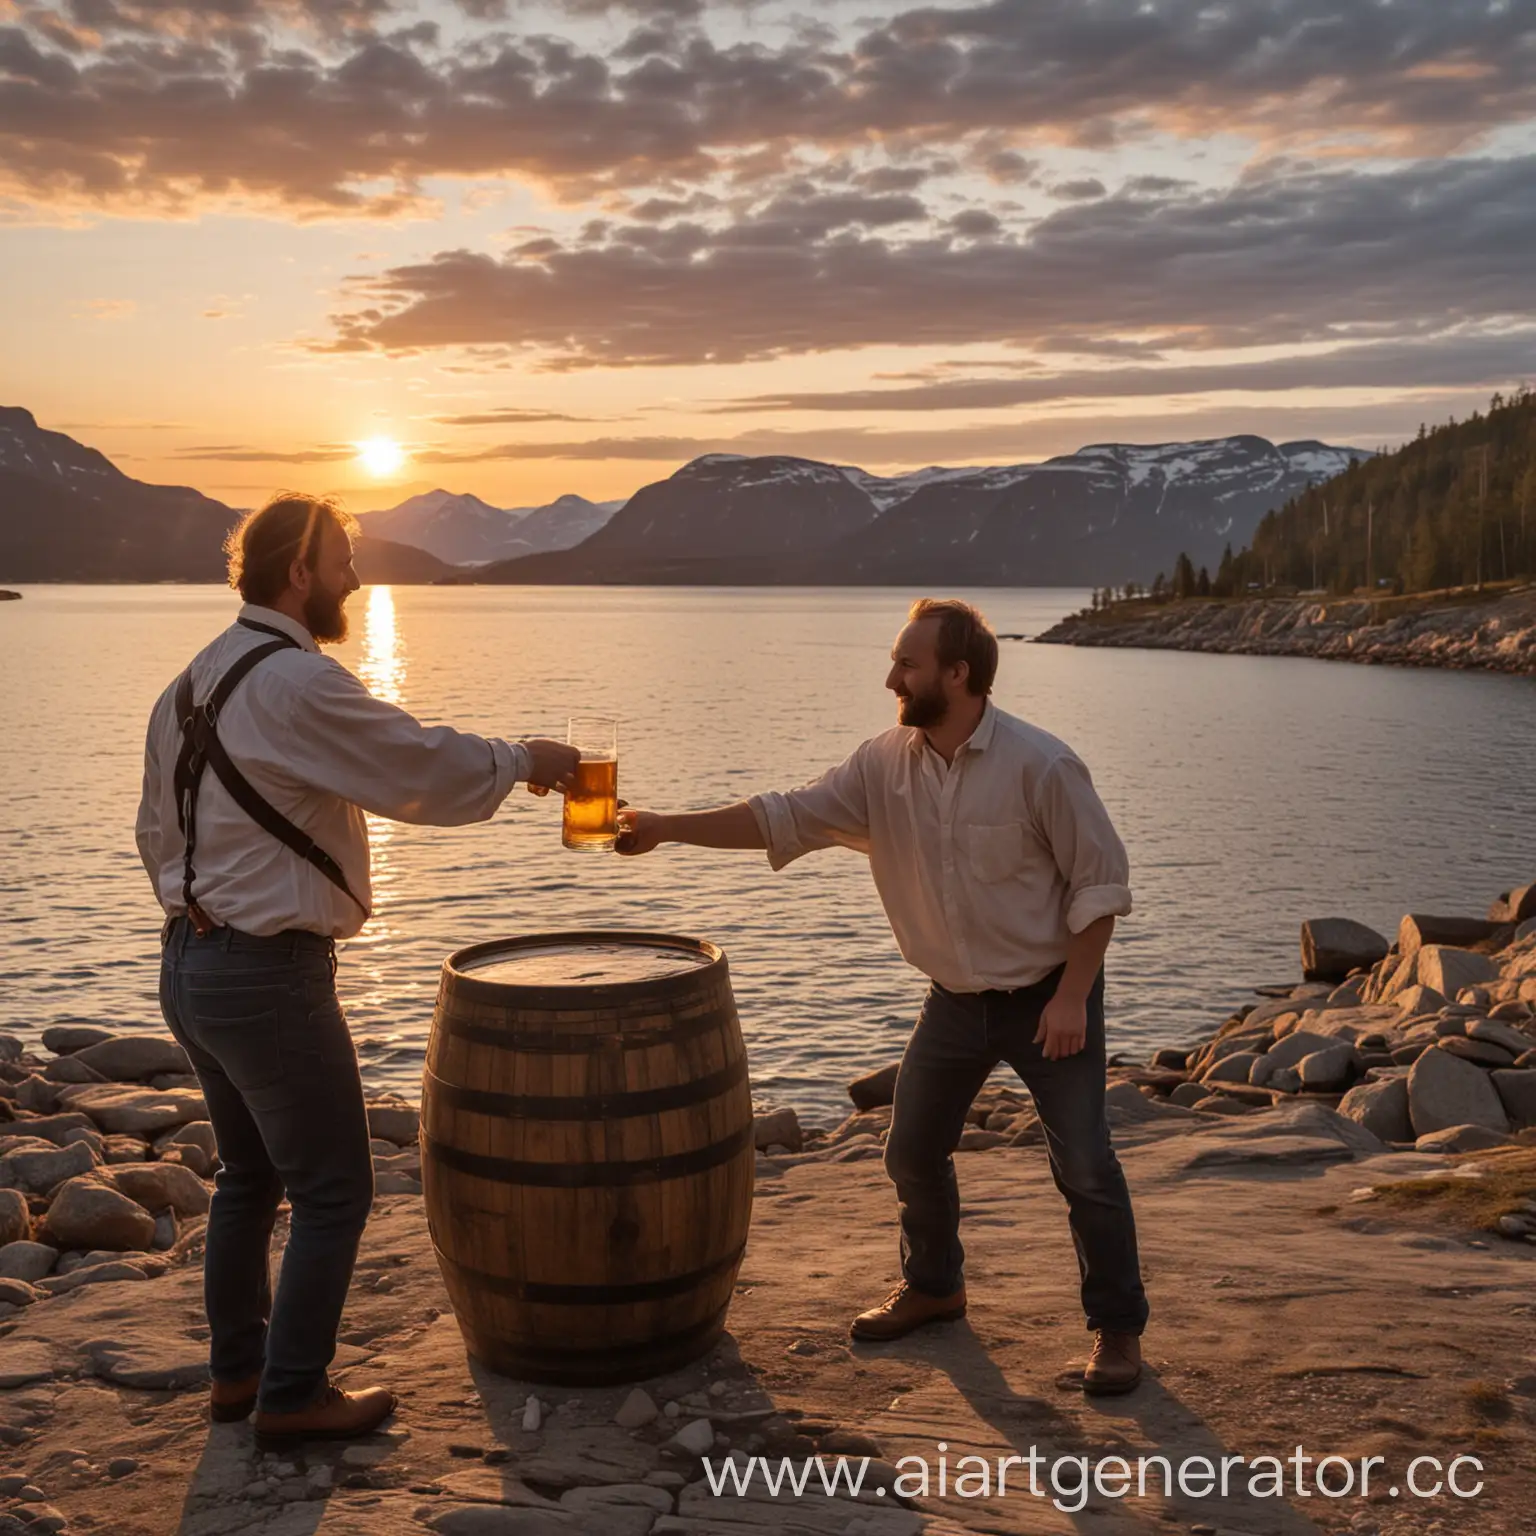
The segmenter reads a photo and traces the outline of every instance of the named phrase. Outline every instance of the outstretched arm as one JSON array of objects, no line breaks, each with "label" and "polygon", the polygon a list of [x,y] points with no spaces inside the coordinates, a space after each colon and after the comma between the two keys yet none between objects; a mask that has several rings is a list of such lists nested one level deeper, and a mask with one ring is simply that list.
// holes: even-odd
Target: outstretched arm
[{"label": "outstretched arm", "polygon": [[710,848],[766,850],[774,870],[815,849],[840,845],[868,851],[868,813],[860,747],[851,757],[812,783],[786,792],[771,792],[706,812],[667,814],[626,810],[619,813],[620,837],[616,846],[620,854],[650,853],[659,843],[669,841]]},{"label": "outstretched arm", "polygon": [[746,801],[704,812],[666,814],[626,809],[618,814],[619,836],[615,849],[622,854],[635,855],[653,851],[661,842],[674,842],[716,849],[765,849],[766,842],[755,816]]}]

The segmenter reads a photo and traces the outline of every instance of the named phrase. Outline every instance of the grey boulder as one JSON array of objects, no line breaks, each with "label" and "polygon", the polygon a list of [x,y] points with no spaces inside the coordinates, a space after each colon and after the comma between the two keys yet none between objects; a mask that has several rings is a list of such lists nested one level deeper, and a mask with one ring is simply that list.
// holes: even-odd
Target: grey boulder
[{"label": "grey boulder", "polygon": [[31,1234],[30,1210],[26,1198],[20,1191],[13,1189],[0,1189],[0,1247],[28,1239]]},{"label": "grey boulder", "polygon": [[147,1136],[189,1122],[207,1120],[207,1108],[200,1094],[189,1090],[158,1090],[108,1083],[63,1089],[60,1095],[68,1107],[86,1113],[103,1131]]},{"label": "grey boulder", "polygon": [[783,1107],[754,1116],[754,1146],[759,1150],[766,1150],[773,1146],[781,1146],[793,1153],[803,1151],[804,1139],[796,1111],[791,1107]]},{"label": "grey boulder", "polygon": [[0,1248],[0,1277],[21,1280],[33,1285],[52,1272],[58,1258],[58,1251],[49,1245],[33,1241],[15,1241]]},{"label": "grey boulder", "polygon": [[1301,956],[1304,975],[1308,981],[1343,982],[1352,971],[1371,968],[1387,955],[1389,946],[1386,938],[1366,925],[1347,918],[1332,917],[1308,920],[1301,925]]},{"label": "grey boulder", "polygon": [[1536,1125],[1536,1070],[1512,1068],[1492,1071],[1490,1079],[1510,1120],[1516,1127],[1523,1128]]},{"label": "grey boulder", "polygon": [[1446,1128],[1417,1137],[1414,1150],[1421,1153],[1453,1154],[1488,1150],[1507,1144],[1510,1138],[1481,1125],[1465,1124]]},{"label": "grey boulder", "polygon": [[1236,1051],[1217,1060],[1202,1074],[1201,1081],[1208,1083],[1222,1082],[1244,1084],[1250,1082],[1250,1073],[1254,1064],[1262,1058],[1254,1051]]},{"label": "grey boulder", "polygon": [[99,1165],[99,1159],[89,1144],[77,1142],[72,1145],[54,1150],[18,1150],[0,1157],[0,1188],[16,1189],[30,1194],[45,1194],[60,1182],[88,1172]]},{"label": "grey boulder", "polygon": [[1301,1059],[1296,1068],[1304,1088],[1316,1091],[1329,1091],[1341,1088],[1351,1081],[1360,1071],[1359,1057],[1353,1046],[1345,1042],[1337,1042],[1323,1049],[1312,1052]]},{"label": "grey boulder", "polygon": [[847,1091],[857,1110],[861,1112],[893,1104],[896,1079],[899,1069],[899,1061],[860,1077],[848,1084]]},{"label": "grey boulder", "polygon": [[1536,1047],[1536,1039],[1506,1019],[1491,1017],[1473,1019],[1466,1025],[1466,1034],[1469,1039],[1491,1043],[1506,1048],[1515,1058]]},{"label": "grey boulder", "polygon": [[41,1037],[44,1047],[57,1055],[66,1056],[93,1045],[115,1038],[115,1031],[99,1026],[84,1024],[52,1026],[44,1030]]},{"label": "grey boulder", "polygon": [[1406,1076],[1396,1076],[1382,1080],[1363,1082],[1350,1089],[1338,1105],[1338,1113],[1363,1126],[1384,1142],[1406,1142],[1415,1140],[1409,1113],[1408,1085]]},{"label": "grey boulder", "polygon": [[208,1188],[191,1168],[181,1163],[160,1162],[116,1165],[108,1176],[114,1188],[155,1215],[168,1208],[180,1217],[205,1214],[209,1209],[211,1196]]},{"label": "grey boulder", "polygon": [[1445,996],[1455,998],[1464,988],[1482,984],[1497,979],[1499,973],[1496,964],[1487,956],[1471,950],[1440,944],[1426,945],[1418,952],[1416,978],[1419,984],[1431,987]]},{"label": "grey boulder", "polygon": [[1503,1134],[1509,1130],[1509,1118],[1488,1073],[1479,1067],[1459,1059],[1440,1049],[1426,1050],[1413,1064],[1408,1076],[1409,1112],[1415,1137],[1466,1124],[1480,1125]]},{"label": "grey boulder", "polygon": [[1296,1030],[1278,1040],[1266,1053],[1276,1069],[1294,1067],[1305,1057],[1315,1052],[1335,1047],[1340,1043],[1335,1037],[1306,1030]]},{"label": "grey boulder", "polygon": [[64,1248],[126,1250],[144,1250],[153,1240],[155,1229],[154,1218],[132,1199],[95,1178],[79,1177],[69,1181],[54,1200],[45,1222],[45,1231]]},{"label": "grey boulder", "polygon": [[407,1145],[417,1141],[419,1130],[419,1113],[416,1108],[402,1101],[373,1102],[367,1106],[367,1117],[370,1136],[390,1141],[398,1145]]},{"label": "grey boulder", "polygon": [[140,1081],[164,1073],[188,1074],[191,1070],[190,1060],[181,1046],[171,1039],[149,1035],[119,1035],[82,1048],[73,1057],[113,1081]]}]

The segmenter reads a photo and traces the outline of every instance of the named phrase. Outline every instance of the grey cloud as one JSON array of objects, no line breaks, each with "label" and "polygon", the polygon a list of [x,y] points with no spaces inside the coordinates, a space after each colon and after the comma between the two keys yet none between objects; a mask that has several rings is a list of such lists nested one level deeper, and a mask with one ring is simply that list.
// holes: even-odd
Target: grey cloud
[{"label": "grey cloud", "polygon": [[433,418],[434,422],[440,425],[460,427],[474,427],[498,425],[516,425],[550,423],[572,423],[592,420],[593,418],[556,412],[514,408],[477,413],[441,416]]},{"label": "grey cloud", "polygon": [[971,238],[985,238],[1001,233],[1001,223],[995,215],[983,209],[967,209],[955,215],[947,221],[949,225],[958,235]]},{"label": "grey cloud", "polygon": [[1060,200],[1079,201],[1101,198],[1106,195],[1107,190],[1103,182],[1096,178],[1085,178],[1060,183],[1050,188],[1050,195]]},{"label": "grey cloud", "polygon": [[866,346],[1003,343],[1027,348],[1063,331],[1158,340],[1188,348],[1360,339],[1362,326],[1398,336],[1413,327],[1433,333],[1530,312],[1529,251],[1536,246],[1536,158],[1423,164],[1384,174],[1283,169],[1213,194],[1154,199],[1118,196],[1062,208],[1021,235],[966,244],[936,234],[899,240],[857,229],[834,229],[817,239],[784,240],[781,218],[744,219],[723,232],[681,225],[675,250],[602,237],[566,244],[534,261],[455,251],[354,282],[363,308],[338,316],[335,349],[399,351],[481,344],[528,350],[561,367],[742,361]]},{"label": "grey cloud", "polygon": [[[1292,141],[1320,133],[1365,153],[1387,147],[1442,153],[1536,112],[1536,17],[1528,0],[1500,7],[1473,0],[1234,0],[1220,8],[1201,0],[999,0],[951,9],[924,7],[852,25],[843,47],[817,39],[718,44],[700,26],[656,27],[644,57],[610,55],[553,37],[516,37],[482,26],[449,45],[419,26],[380,35],[374,27],[395,12],[387,0],[225,0],[195,6],[162,0],[79,0],[32,7],[38,26],[0,28],[0,190],[45,205],[82,198],[109,206],[186,205],[200,196],[240,193],[306,210],[390,215],[415,205],[424,177],[510,174],[547,179],[570,192],[736,170],[751,181],[807,145],[831,152],[870,144],[968,147],[984,139],[994,177],[1019,180],[1030,169],[1015,140],[1103,143],[1151,127],[1173,135],[1254,134]],[[664,18],[697,10],[687,4],[624,7]],[[86,16],[99,18],[105,43],[84,48]],[[76,51],[46,41],[46,25],[73,33]],[[319,31],[326,46],[298,46]]]},{"label": "grey cloud", "polygon": [[1486,393],[1453,392],[1426,395],[1411,402],[1353,406],[1230,408],[1194,412],[1096,413],[991,425],[888,431],[845,427],[798,431],[766,429],[716,436],[613,437],[540,443],[510,443],[461,452],[412,455],[415,462],[435,465],[538,460],[620,460],[677,465],[703,453],[788,454],[876,469],[909,469],[931,464],[1001,463],[1024,462],[1070,452],[1097,442],[1165,442],[1251,433],[1278,441],[1307,438],[1370,448],[1411,437],[1419,422],[1440,420],[1487,406]]},{"label": "grey cloud", "polygon": [[1278,392],[1301,389],[1380,388],[1403,390],[1504,386],[1525,376],[1536,376],[1536,327],[1509,334],[1441,337],[1434,340],[1345,346],[1327,354],[1294,356],[1244,363],[1061,371],[1030,379],[945,378],[902,389],[864,389],[839,392],[794,392],[748,397],[714,408],[721,413],[758,413],[769,411],[871,412],[1002,409],[1083,399],[1166,397],[1231,391]]},{"label": "grey cloud", "polygon": [[179,460],[239,463],[279,463],[296,465],[340,462],[356,458],[358,451],[355,445],[324,445],[302,450],[270,450],[238,445],[204,445],[181,450],[172,456]]}]

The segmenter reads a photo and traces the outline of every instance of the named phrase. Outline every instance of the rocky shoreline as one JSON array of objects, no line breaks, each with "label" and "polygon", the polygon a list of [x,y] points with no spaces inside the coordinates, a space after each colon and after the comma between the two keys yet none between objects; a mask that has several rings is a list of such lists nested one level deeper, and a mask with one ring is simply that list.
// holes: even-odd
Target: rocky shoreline
[{"label": "rocky shoreline", "polygon": [[1073,614],[1035,638],[1037,643],[1331,659],[1364,663],[1536,675],[1536,587],[1528,586],[1493,597],[1479,598],[1471,594],[1365,599],[1301,598],[1193,599],[1163,604],[1141,601],[1117,602],[1111,609]]},{"label": "rocky shoreline", "polygon": [[[976,1408],[1002,1359],[1043,1307],[1054,1328],[1071,1329],[1075,1276],[1042,1281],[1030,1266],[997,1295],[1002,1330],[980,1354],[968,1344],[972,1389],[932,1336],[921,1348],[850,1352],[844,1313],[889,1270],[890,1195],[880,1167],[896,1064],[849,1084],[852,1112],[836,1127],[805,1125],[792,1107],[763,1107],[756,1118],[758,1204],[729,1337],[705,1362],[640,1388],[577,1393],[503,1381],[467,1363],[424,1234],[416,1108],[396,1096],[369,1102],[379,1202],[349,1306],[338,1368],[405,1384],[406,1405],[393,1428],[361,1445],[275,1458],[254,1452],[247,1426],[206,1427],[201,1418],[206,1330],[199,1313],[201,1242],[218,1152],[201,1097],[174,1041],[67,1025],[44,1034],[45,1056],[0,1035],[0,1536],[83,1530],[308,1536],[324,1513],[324,1531],[499,1536],[750,1536],[770,1529],[891,1536],[971,1530],[971,1512],[897,1493],[900,1448],[945,1426],[896,1412],[933,1355],[937,1382]],[[1302,982],[1274,987],[1194,1042],[1108,1065],[1108,1112],[1148,1230],[1146,1263],[1160,1306],[1197,1322],[1215,1263],[1217,1287],[1259,1285],[1267,1306],[1286,1303],[1281,1272],[1308,1262],[1339,1315],[1376,1313],[1369,1265],[1536,1263],[1536,884],[1499,896],[1484,919],[1406,915],[1393,941],[1347,919],[1318,919],[1302,929]],[[967,1208],[997,1211],[970,1236],[972,1290],[983,1296],[1021,1234],[1062,1218],[1043,1168],[1040,1122],[1023,1086],[994,1080],[977,1097],[960,1150]],[[774,1499],[733,1501],[728,1520],[701,1481],[701,1458],[768,1455],[870,1457],[864,1492],[796,1502],[791,1527]],[[1536,1445],[1536,1376],[1501,1376],[1521,1354],[1499,1330],[1532,1271],[1522,1268],[1475,1291],[1488,1299],[1477,1367],[1502,1435]],[[1438,1347],[1435,1319],[1449,1307],[1460,1335],[1475,1293],[1426,1279],[1422,1317],[1396,1298],[1395,1342],[1414,1359]],[[1038,1511],[989,1509],[985,1530],[1040,1530]],[[1464,1343],[1443,1384],[1441,1412],[1463,1400]],[[1263,1183],[1263,1225],[1246,1231],[1236,1205]],[[1158,1379],[1199,1394],[1202,1381],[1165,1356]],[[1355,1275],[1338,1255],[1343,1242],[1363,1243]],[[1513,1530],[1496,1513],[1483,1508],[1478,1530]],[[1210,1221],[1211,1189],[1229,1192],[1224,1216]],[[1340,1179],[1326,1205],[1305,1184]],[[1200,1256],[1188,1253],[1189,1223],[1203,1223]],[[1294,1531],[1280,1515],[1242,1529]],[[1283,1249],[1264,1250],[1282,1211]],[[1069,1372],[1046,1390],[1077,1394]],[[1168,1407],[1167,1435],[1188,1424]]]}]

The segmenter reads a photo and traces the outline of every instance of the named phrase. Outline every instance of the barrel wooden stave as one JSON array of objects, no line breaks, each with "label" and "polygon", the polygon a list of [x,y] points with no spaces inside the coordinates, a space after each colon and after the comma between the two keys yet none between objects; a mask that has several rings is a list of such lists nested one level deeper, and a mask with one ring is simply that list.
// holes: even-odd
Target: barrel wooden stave
[{"label": "barrel wooden stave", "polygon": [[[723,955],[690,986],[603,988],[591,1008],[517,1006],[462,993],[449,962],[429,1048],[423,1098],[423,1172],[429,1218],[451,1300],[470,1352],[493,1368],[527,1379],[584,1382],[630,1379],[669,1370],[709,1348],[723,1326],[749,1224],[754,1169],[750,1085]],[[653,993],[670,990],[676,1001],[658,1003]],[[602,1118],[577,1118],[588,1103]]]}]

